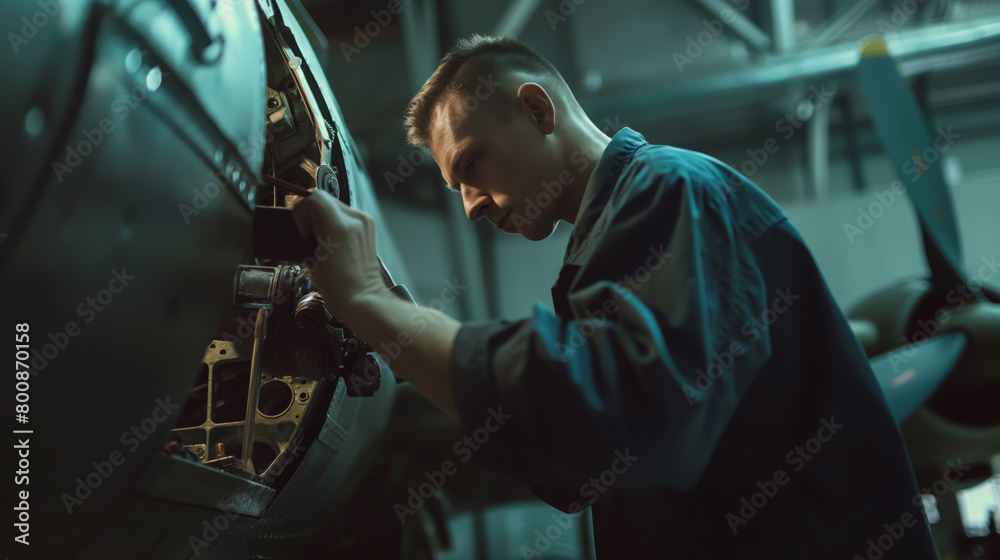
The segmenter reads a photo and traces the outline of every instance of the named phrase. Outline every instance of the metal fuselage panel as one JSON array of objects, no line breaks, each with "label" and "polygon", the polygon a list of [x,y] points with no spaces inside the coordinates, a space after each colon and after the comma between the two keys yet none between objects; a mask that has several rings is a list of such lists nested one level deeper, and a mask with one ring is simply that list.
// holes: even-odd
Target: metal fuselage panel
[{"label": "metal fuselage panel", "polygon": [[[9,299],[3,307],[4,329],[23,322],[31,326],[31,387],[30,438],[31,558],[188,558],[245,558],[251,553],[294,549],[329,523],[347,501],[383,431],[392,402],[394,379],[383,362],[383,386],[372,398],[351,398],[330,386],[329,404],[310,429],[316,435],[281,488],[262,499],[261,516],[246,515],[144,496],[150,476],[175,468],[161,449],[196,378],[206,345],[212,338],[232,293],[233,273],[249,252],[254,186],[259,185],[264,150],[265,60],[258,6],[252,2],[221,2],[226,14],[212,14],[207,2],[79,2],[64,5],[15,57],[4,56],[4,70],[20,87],[5,94],[12,109],[1,118],[8,131],[0,191],[4,237],[0,246],[0,279]],[[348,184],[363,210],[377,212],[369,178],[351,151],[353,144],[319,67],[308,68],[321,90],[314,95],[332,117]],[[4,2],[3,13],[14,22],[41,9],[35,1]],[[207,548],[197,549],[192,537],[206,539],[204,520],[212,524],[220,514],[229,521]],[[309,49],[302,30],[284,9],[287,24],[302,49]],[[197,481],[183,474],[157,483],[183,484]],[[216,42],[223,45],[219,53],[208,52]]]}]

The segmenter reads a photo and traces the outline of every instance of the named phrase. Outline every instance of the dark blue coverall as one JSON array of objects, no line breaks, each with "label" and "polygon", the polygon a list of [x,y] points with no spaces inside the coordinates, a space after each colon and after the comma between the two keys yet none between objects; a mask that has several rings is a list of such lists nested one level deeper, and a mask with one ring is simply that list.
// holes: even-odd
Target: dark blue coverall
[{"label": "dark blue coverall", "polygon": [[569,514],[591,505],[598,558],[894,558],[914,560],[937,558],[902,438],[862,351],[801,237],[773,201],[746,178],[714,158],[691,151],[649,143],[627,127],[616,134],[593,171],[553,294],[555,314],[538,303],[527,320],[466,322],[458,333],[452,358],[456,399],[464,429],[471,434],[498,411],[511,417],[475,452],[479,462],[525,482],[543,500]]}]

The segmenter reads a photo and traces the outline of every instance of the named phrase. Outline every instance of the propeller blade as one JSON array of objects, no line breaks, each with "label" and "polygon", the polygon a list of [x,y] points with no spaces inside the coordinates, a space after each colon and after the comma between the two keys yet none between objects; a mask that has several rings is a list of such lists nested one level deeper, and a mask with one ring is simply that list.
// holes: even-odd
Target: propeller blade
[{"label": "propeller blade", "polygon": [[[916,211],[923,235],[923,243],[933,286],[946,289],[964,283],[967,276],[963,271],[960,242],[952,203],[941,165],[942,151],[935,147],[930,128],[910,88],[899,72],[882,39],[874,39],[866,42],[862,49],[858,70],[862,88],[877,130],[896,173],[903,183]],[[940,127],[937,132],[938,139],[949,133]],[[984,300],[982,294],[974,290],[977,299]]]},{"label": "propeller blade", "polygon": [[920,342],[898,348],[875,357],[870,362],[877,381],[887,400],[889,409],[897,423],[901,423],[930,397],[959,361],[967,344],[967,337],[963,332],[957,331],[932,337]]}]

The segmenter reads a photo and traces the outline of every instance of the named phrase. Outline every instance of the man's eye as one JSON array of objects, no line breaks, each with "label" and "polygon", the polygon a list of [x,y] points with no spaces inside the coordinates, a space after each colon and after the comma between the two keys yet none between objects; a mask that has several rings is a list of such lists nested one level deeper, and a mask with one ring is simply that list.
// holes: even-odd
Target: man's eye
[{"label": "man's eye", "polygon": [[473,171],[475,167],[476,163],[478,159],[478,155],[476,156],[471,157],[467,163],[466,170],[469,171]]}]

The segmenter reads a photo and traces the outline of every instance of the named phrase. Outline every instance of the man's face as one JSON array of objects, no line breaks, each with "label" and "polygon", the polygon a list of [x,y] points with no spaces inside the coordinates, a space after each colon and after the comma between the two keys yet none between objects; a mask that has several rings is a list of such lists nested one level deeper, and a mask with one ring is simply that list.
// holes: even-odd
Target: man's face
[{"label": "man's face", "polygon": [[474,221],[485,217],[495,226],[509,233],[519,233],[530,240],[540,240],[549,236],[556,227],[556,208],[564,202],[542,190],[542,183],[557,180],[562,165],[554,135],[545,132],[530,108],[514,94],[500,88],[492,94],[499,97],[475,104],[456,95],[449,95],[440,100],[435,108],[430,131],[430,150],[448,185],[461,192],[467,216]]}]

